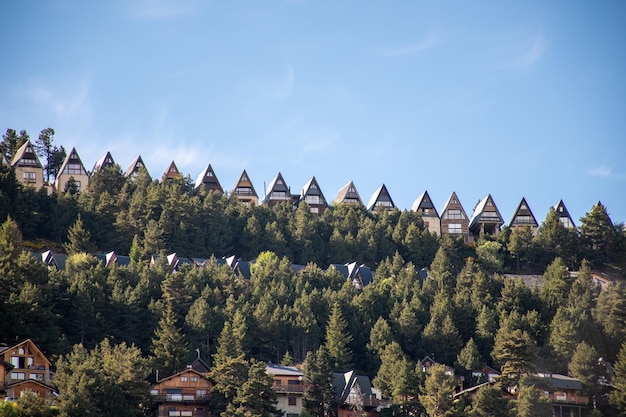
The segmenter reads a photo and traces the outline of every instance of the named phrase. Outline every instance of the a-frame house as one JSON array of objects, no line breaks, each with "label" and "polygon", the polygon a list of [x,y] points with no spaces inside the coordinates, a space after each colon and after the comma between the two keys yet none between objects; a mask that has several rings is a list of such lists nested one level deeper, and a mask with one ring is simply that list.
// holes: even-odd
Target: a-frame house
[{"label": "a-frame house", "polygon": [[134,178],[138,173],[141,169],[147,170],[145,171],[148,172],[143,160],[139,154],[131,163],[128,168],[125,174],[126,179],[127,178]]},{"label": "a-frame house", "polygon": [[94,165],[93,169],[92,170],[92,174],[103,168],[108,167],[113,167],[115,166],[115,162],[111,155],[111,153],[107,151],[105,155],[98,160]]},{"label": "a-frame house", "polygon": [[351,181],[340,189],[334,201],[335,204],[355,204],[363,206],[362,200],[359,194],[353,181]]},{"label": "a-frame house", "polygon": [[28,139],[16,152],[11,163],[15,170],[16,179],[24,185],[32,187],[36,190],[41,189],[44,185],[44,169],[38,158],[31,142]]},{"label": "a-frame house", "polygon": [[271,181],[266,191],[265,196],[263,200],[263,204],[272,207],[277,204],[286,202],[291,203],[293,202],[292,196],[290,192],[290,189],[285,182],[283,178],[281,173],[279,172],[277,176]]},{"label": "a-frame house", "polygon": [[195,190],[199,191],[202,189],[207,192],[210,191],[216,191],[223,194],[223,189],[219,181],[216,176],[214,171],[210,163],[200,174],[197,179],[195,185]]},{"label": "a-frame house", "polygon": [[438,236],[441,236],[441,221],[437,211],[427,191],[424,191],[414,202],[411,210],[415,212],[421,216],[424,222],[425,227],[432,233],[434,233]]},{"label": "a-frame house", "polygon": [[55,182],[55,188],[57,192],[63,192],[68,182],[72,178],[79,191],[85,191],[88,187],[90,178],[75,148],[72,148],[60,169]]},{"label": "a-frame house", "polygon": [[253,185],[245,169],[244,169],[235,186],[232,192],[236,197],[239,201],[247,205],[258,205],[258,195],[255,190]]},{"label": "a-frame house", "polygon": [[170,165],[168,167],[163,176],[163,180],[182,178],[182,175],[178,169],[174,161],[172,161]]},{"label": "a-frame house", "polygon": [[529,227],[533,234],[535,234],[537,230],[539,225],[535,217],[527,203],[524,196],[518,205],[510,222],[509,225],[510,228],[518,228]]},{"label": "a-frame house", "polygon": [[454,191],[446,202],[441,215],[441,231],[442,235],[448,235],[454,238],[462,237],[465,243],[469,243],[471,239],[469,232],[469,219],[455,192]]},{"label": "a-frame house", "polygon": [[383,183],[372,195],[367,206],[367,211],[372,211],[376,210],[380,208],[384,208],[389,211],[394,209],[395,205],[385,185]]},{"label": "a-frame house", "polygon": [[498,234],[502,225],[504,224],[502,217],[491,195],[489,193],[486,197],[479,201],[474,210],[473,216],[470,221],[469,228],[470,232],[474,235],[475,239],[477,240],[481,233],[493,235]]},{"label": "a-frame house", "polygon": [[564,203],[562,199],[561,199],[558,204],[554,206],[554,210],[555,210],[559,218],[559,220],[564,227],[568,229],[576,229],[575,224]]},{"label": "a-frame house", "polygon": [[312,213],[318,213],[320,214],[324,212],[328,206],[328,205],[324,196],[315,177],[312,177],[304,186],[301,192],[300,198],[300,202],[304,201],[309,205]]}]

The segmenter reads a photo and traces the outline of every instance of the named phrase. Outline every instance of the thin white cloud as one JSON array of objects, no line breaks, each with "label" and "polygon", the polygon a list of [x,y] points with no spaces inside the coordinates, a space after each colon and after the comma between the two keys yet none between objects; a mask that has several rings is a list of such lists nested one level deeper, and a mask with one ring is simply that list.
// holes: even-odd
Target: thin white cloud
[{"label": "thin white cloud", "polygon": [[199,10],[203,3],[201,0],[128,0],[127,17],[137,19],[158,20],[179,18],[189,16],[193,14]]},{"label": "thin white cloud", "polygon": [[[25,87],[24,91],[26,96],[36,105],[46,108],[53,113],[59,118],[73,118],[80,115],[84,116],[90,109],[90,101],[89,97],[90,83],[88,76],[84,76],[72,81],[71,86],[56,85],[52,85],[48,83],[36,83]],[[71,84],[69,83],[60,83],[63,84]]]},{"label": "thin white cloud", "polygon": [[526,42],[520,55],[508,64],[509,67],[528,67],[538,62],[547,50],[547,43],[542,33],[538,33],[533,36],[531,40]]},{"label": "thin white cloud", "polygon": [[395,57],[400,57],[414,54],[431,49],[439,42],[440,38],[439,34],[436,32],[431,32],[424,38],[413,44],[400,47],[390,48],[382,50],[380,54],[384,56]]},{"label": "thin white cloud", "polygon": [[612,168],[603,163],[597,167],[587,170],[587,174],[590,176],[605,179],[611,179],[622,180],[626,179],[626,175],[622,175],[620,174],[614,173]]}]

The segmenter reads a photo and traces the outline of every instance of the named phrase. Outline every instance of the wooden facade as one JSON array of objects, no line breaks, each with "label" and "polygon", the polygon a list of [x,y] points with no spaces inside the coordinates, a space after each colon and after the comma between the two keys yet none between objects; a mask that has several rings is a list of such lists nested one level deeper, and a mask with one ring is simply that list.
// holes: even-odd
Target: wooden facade
[{"label": "wooden facade", "polygon": [[174,161],[172,161],[163,175],[163,180],[171,179],[182,178],[182,175],[178,169]]},{"label": "wooden facade", "polygon": [[202,190],[205,191],[215,191],[223,194],[223,189],[210,163],[200,174],[197,179],[195,183],[195,190],[198,191]]},{"label": "wooden facade", "polygon": [[53,397],[55,390],[52,384],[52,377],[50,369],[50,362],[37,346],[29,339],[15,345],[0,347],[0,398],[19,399],[23,392],[34,392],[42,398],[49,400]]},{"label": "wooden facade", "polygon": [[275,206],[276,204],[285,203],[293,204],[293,198],[291,194],[290,189],[285,182],[283,178],[281,173],[279,172],[277,176],[271,181],[266,191],[265,196],[263,200],[263,204],[269,207]]},{"label": "wooden facade", "polygon": [[553,207],[559,218],[559,220],[564,227],[568,229],[574,229],[576,228],[575,224],[566,207],[562,199]]},{"label": "wooden facade", "polygon": [[509,225],[510,228],[518,228],[529,227],[533,234],[535,234],[537,230],[539,225],[533,213],[527,203],[524,196],[518,205],[510,222]]},{"label": "wooden facade", "polygon": [[258,195],[245,169],[236,183],[232,193],[236,196],[237,200],[247,205],[258,205]]},{"label": "wooden facade", "polygon": [[210,417],[209,405],[211,392],[213,388],[212,382],[207,378],[205,374],[190,367],[176,374],[158,381],[151,389],[151,396],[153,404],[155,404],[155,416],[160,417],[177,417],[181,416],[194,417]]},{"label": "wooden facade", "polygon": [[469,219],[455,192],[453,192],[447,201],[441,215],[441,231],[442,235],[448,235],[454,238],[462,237],[465,243],[469,243],[472,240],[469,233]]},{"label": "wooden facade", "polygon": [[389,211],[393,210],[395,207],[395,205],[385,185],[386,184],[382,184],[374,193],[371,197],[369,202],[367,206],[367,211],[374,211],[383,208]]}]

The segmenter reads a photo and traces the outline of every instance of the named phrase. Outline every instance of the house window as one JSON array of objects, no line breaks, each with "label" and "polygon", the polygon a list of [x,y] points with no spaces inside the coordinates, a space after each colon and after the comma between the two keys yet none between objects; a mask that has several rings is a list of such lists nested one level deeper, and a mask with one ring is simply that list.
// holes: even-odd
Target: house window
[{"label": "house window", "polygon": [[309,204],[320,204],[321,202],[320,196],[311,195],[307,195],[305,199],[305,201]]},{"label": "house window", "polygon": [[154,389],[152,390],[151,391],[151,395],[158,395],[159,393],[159,391],[155,389]]},{"label": "house window", "polygon": [[458,223],[450,223],[452,224],[448,224],[448,233],[451,234],[462,234],[462,225]]},{"label": "house window", "polygon": [[448,219],[463,219],[464,217],[460,209],[451,209],[447,211],[445,218]]},{"label": "house window", "polygon": [[560,217],[559,219],[562,225],[566,228],[572,228],[574,227],[573,224],[569,218],[570,217]]},{"label": "house window", "polygon": [[283,382],[279,379],[275,379],[274,381],[275,385],[281,385],[282,383]]},{"label": "house window", "polygon": [[311,213],[313,213],[318,214],[319,212],[319,208],[315,207],[312,207],[311,209]]},{"label": "house window", "polygon": [[291,406],[297,406],[297,397],[294,397],[290,396],[289,398],[288,396],[288,405]]},{"label": "house window", "polygon": [[196,395],[199,397],[202,397],[206,395],[206,390],[202,389],[200,389],[196,391]]},{"label": "house window", "polygon": [[12,372],[11,375],[11,379],[16,380],[22,380],[26,379],[26,374],[22,372]]},{"label": "house window", "polygon": [[191,382],[197,382],[198,380],[199,379],[195,376],[192,376],[191,378]]},{"label": "house window", "polygon": [[69,163],[67,167],[67,174],[80,174],[82,173],[82,169],[81,164],[75,163]]},{"label": "house window", "polygon": [[188,381],[188,377],[186,376],[181,376],[181,382],[186,382]]},{"label": "house window", "polygon": [[24,183],[35,183],[36,181],[36,173],[34,172],[25,172],[24,171],[23,176]]},{"label": "house window", "polygon": [[430,209],[428,208],[424,208],[422,211],[423,215],[429,215],[430,213]]}]

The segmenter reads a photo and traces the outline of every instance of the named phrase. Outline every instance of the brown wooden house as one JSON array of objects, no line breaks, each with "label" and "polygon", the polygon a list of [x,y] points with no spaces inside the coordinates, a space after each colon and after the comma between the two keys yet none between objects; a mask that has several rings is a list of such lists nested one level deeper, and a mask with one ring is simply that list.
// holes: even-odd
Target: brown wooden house
[{"label": "brown wooden house", "polygon": [[379,208],[383,208],[389,211],[393,210],[396,207],[384,183],[372,194],[369,202],[367,206],[367,210],[370,211],[378,210]]},{"label": "brown wooden house", "polygon": [[280,203],[287,203],[292,204],[293,200],[290,189],[285,182],[283,178],[281,173],[279,172],[277,176],[271,181],[266,191],[265,196],[263,200],[263,204],[272,207]]},{"label": "brown wooden house", "polygon": [[163,175],[162,180],[181,178],[182,178],[182,175],[178,169],[174,161],[172,161]]},{"label": "brown wooden house", "polygon": [[214,171],[210,163],[200,174],[197,179],[195,183],[195,190],[198,191],[202,190],[206,192],[211,191],[215,191],[223,194],[223,189],[219,181],[216,176]]},{"label": "brown wooden house", "polygon": [[537,230],[539,225],[535,217],[527,203],[524,196],[518,205],[510,222],[509,225],[510,228],[518,228],[529,227],[533,234],[535,234]]},{"label": "brown wooden house", "polygon": [[469,233],[469,221],[466,213],[455,192],[453,192],[447,201],[441,215],[441,231],[442,235],[448,235],[454,238],[462,237],[465,243],[469,243],[472,239]]},{"label": "brown wooden house", "polygon": [[33,392],[42,398],[49,400],[52,399],[56,391],[52,384],[52,377],[50,369],[50,362],[37,346],[29,339],[12,346],[4,346],[0,347],[0,399],[4,398],[11,399],[19,399],[23,392]]},{"label": "brown wooden house", "polygon": [[258,205],[258,196],[252,183],[245,169],[241,175],[234,188],[232,192],[236,197],[239,201],[247,205]]},{"label": "brown wooden house", "polygon": [[[159,380],[151,389],[151,394],[152,400],[155,405],[155,417],[177,417],[181,416],[196,417],[210,417],[209,403],[211,392],[213,388],[213,383],[207,378],[208,368],[201,360],[196,360],[193,364],[188,366],[188,368],[169,377]],[[206,369],[205,373],[202,369]]]},{"label": "brown wooden house", "polygon": [[469,224],[469,230],[474,236],[475,240],[477,240],[481,233],[492,235],[498,234],[502,225],[504,224],[502,217],[490,193],[488,196],[479,201],[474,210],[474,212]]},{"label": "brown wooden house", "polygon": [[125,177],[129,178],[133,178],[138,174],[139,170],[143,169],[147,172],[148,172],[143,160],[139,154],[131,163],[128,168],[125,174]]}]

